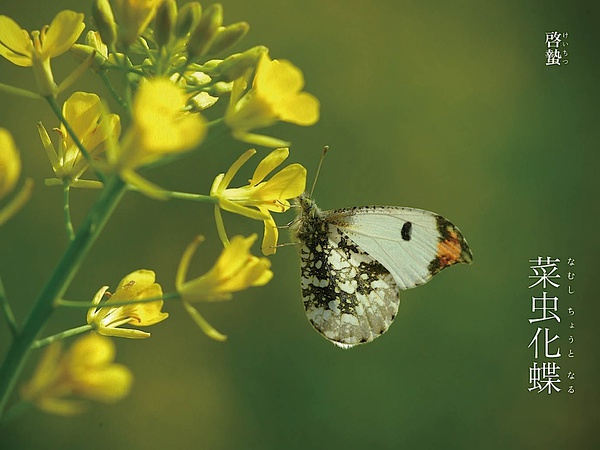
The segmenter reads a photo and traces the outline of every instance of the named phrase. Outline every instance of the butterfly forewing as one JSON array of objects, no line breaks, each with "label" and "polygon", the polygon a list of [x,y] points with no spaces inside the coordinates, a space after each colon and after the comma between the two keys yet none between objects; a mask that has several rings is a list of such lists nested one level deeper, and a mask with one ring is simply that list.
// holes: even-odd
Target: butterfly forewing
[{"label": "butterfly forewing", "polygon": [[471,262],[472,256],[469,248],[459,230],[440,216],[431,212],[414,208],[370,206],[338,210],[325,213],[328,222],[333,223],[360,248],[378,261],[391,272],[400,289],[408,289],[427,282],[433,275],[449,265],[461,262]]}]

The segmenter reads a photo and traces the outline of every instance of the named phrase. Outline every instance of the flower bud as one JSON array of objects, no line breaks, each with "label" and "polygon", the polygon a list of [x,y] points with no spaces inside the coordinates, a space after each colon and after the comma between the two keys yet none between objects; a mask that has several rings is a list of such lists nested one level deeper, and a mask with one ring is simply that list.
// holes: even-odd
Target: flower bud
[{"label": "flower bud", "polygon": [[174,27],[177,15],[177,6],[175,0],[164,0],[162,4],[158,7],[155,18],[154,38],[157,45],[161,47],[166,45],[169,41]]},{"label": "flower bud", "polygon": [[225,81],[232,81],[243,75],[247,69],[256,66],[261,56],[269,51],[265,46],[257,46],[240,53],[234,54],[223,60],[218,67],[221,78]]},{"label": "flower bud", "polygon": [[225,51],[240,41],[247,33],[249,29],[249,24],[246,22],[239,22],[218,30],[211,43],[209,50],[210,54],[217,54]]},{"label": "flower bud", "polygon": [[188,44],[188,53],[191,59],[201,56],[206,53],[212,39],[219,28],[222,24],[222,20],[223,12],[221,4],[216,3],[211,5],[204,11],[198,24],[191,34]]},{"label": "flower bud", "polygon": [[150,22],[155,16],[157,8],[163,2],[160,0],[112,0],[113,8],[119,27],[119,31],[118,35],[119,41],[123,46],[128,47],[132,45],[145,30]]},{"label": "flower bud", "polygon": [[223,95],[227,95],[231,93],[232,87],[232,82],[230,82],[220,81],[215,83],[209,88],[208,93],[213,96],[219,97]]},{"label": "flower bud", "polygon": [[199,22],[201,15],[201,6],[199,2],[191,2],[185,4],[180,10],[177,16],[177,19],[175,27],[175,36],[180,39],[186,36]]},{"label": "flower bud", "polygon": [[117,37],[117,31],[114,16],[108,0],[95,0],[92,5],[92,15],[97,27],[103,42],[108,46],[112,48],[116,41]]}]

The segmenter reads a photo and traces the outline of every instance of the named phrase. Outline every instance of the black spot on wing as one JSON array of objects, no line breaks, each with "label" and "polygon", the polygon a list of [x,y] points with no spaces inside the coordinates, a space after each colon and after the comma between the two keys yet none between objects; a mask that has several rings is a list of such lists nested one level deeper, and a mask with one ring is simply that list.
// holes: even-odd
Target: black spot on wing
[{"label": "black spot on wing", "polygon": [[401,236],[404,241],[410,241],[411,237],[412,228],[412,224],[410,221],[406,221],[402,227],[401,232]]}]

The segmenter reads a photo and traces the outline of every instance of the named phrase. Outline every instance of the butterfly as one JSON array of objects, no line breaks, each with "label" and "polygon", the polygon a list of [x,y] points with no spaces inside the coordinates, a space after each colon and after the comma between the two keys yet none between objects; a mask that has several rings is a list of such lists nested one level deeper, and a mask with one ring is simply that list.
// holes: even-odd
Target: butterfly
[{"label": "butterfly", "polygon": [[321,211],[309,195],[303,194],[295,200],[299,211],[297,217],[291,224],[292,237],[300,244],[301,268],[301,289],[306,315],[313,327],[327,339],[343,349],[372,341],[388,330],[398,312],[400,291],[424,284],[446,267],[460,263],[471,263],[473,258],[471,250],[458,228],[438,214],[420,209],[389,206],[369,206]]}]

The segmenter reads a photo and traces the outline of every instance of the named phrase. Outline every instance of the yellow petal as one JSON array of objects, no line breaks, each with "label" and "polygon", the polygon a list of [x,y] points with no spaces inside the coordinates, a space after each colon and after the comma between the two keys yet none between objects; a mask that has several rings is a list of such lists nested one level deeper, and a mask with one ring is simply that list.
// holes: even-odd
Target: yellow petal
[{"label": "yellow petal", "polygon": [[319,119],[319,102],[316,97],[306,92],[302,92],[281,102],[277,106],[277,110],[280,120],[291,123],[303,126],[309,126],[315,124]]},{"label": "yellow petal", "polygon": [[151,270],[144,269],[140,269],[133,272],[125,276],[119,283],[116,290],[115,294],[113,297],[119,294],[119,291],[129,290],[131,292],[139,292],[143,290],[152,285],[155,281],[155,273]]},{"label": "yellow petal", "polygon": [[94,331],[100,335],[110,337],[117,337],[131,339],[145,339],[151,337],[151,333],[140,330],[131,328],[109,327],[104,327],[100,326]]},{"label": "yellow petal", "polygon": [[102,366],[113,361],[115,357],[116,351],[115,344],[111,340],[93,333],[88,333],[73,343],[67,354],[69,360],[73,363],[93,370],[94,366]]},{"label": "yellow petal", "polygon": [[19,178],[21,170],[21,161],[15,144],[11,134],[7,129],[0,128],[0,198],[4,197],[8,192],[12,191]]},{"label": "yellow petal", "polygon": [[140,144],[146,152],[160,154],[187,150],[197,145],[204,137],[206,133],[206,126],[205,121],[199,114],[185,113],[183,109],[187,100],[182,90],[166,78],[158,78],[142,83],[134,100],[134,121],[139,133]]},{"label": "yellow petal", "polygon": [[[161,300],[153,302],[145,302],[134,305],[138,320],[133,324],[143,326],[149,326],[160,322],[169,317],[168,313],[160,311],[165,303]],[[160,285],[156,283],[145,289],[139,297],[141,299],[163,297],[162,289]]]},{"label": "yellow petal", "polygon": [[35,401],[43,392],[47,387],[53,384],[58,372],[59,363],[62,351],[62,346],[60,342],[54,342],[45,350],[39,361],[32,377],[21,389],[21,394],[23,398],[29,401]]},{"label": "yellow petal", "polygon": [[267,256],[272,255],[276,253],[276,247],[278,240],[278,230],[277,226],[275,222],[271,216],[270,220],[264,220],[264,234],[262,243],[261,248],[262,253]]},{"label": "yellow petal", "polygon": [[189,303],[184,301],[183,304],[186,310],[190,315],[194,321],[205,334],[209,337],[220,342],[226,341],[227,336],[219,332],[206,321],[194,307]]},{"label": "yellow petal", "polygon": [[82,413],[85,409],[85,406],[83,402],[75,400],[60,398],[43,398],[36,402],[36,406],[49,413],[64,416],[71,416]]},{"label": "yellow petal", "polygon": [[190,262],[198,247],[204,240],[204,236],[198,235],[185,249],[177,269],[176,275],[175,284],[177,291],[180,291],[184,284],[187,277],[187,271],[188,271]]},{"label": "yellow petal", "polygon": [[226,280],[219,286],[219,290],[227,292],[234,292],[246,289],[251,286],[261,286],[267,283],[272,279],[273,275],[272,271],[270,271],[271,263],[269,259],[265,258],[259,258],[251,255],[247,260],[244,266],[233,275]]},{"label": "yellow petal", "polygon": [[252,73],[252,68],[248,68],[243,75],[235,80],[232,85],[232,89],[230,94],[230,98],[229,105],[232,109],[238,102],[242,96],[247,87],[249,79]]},{"label": "yellow petal", "polygon": [[[100,118],[102,110],[99,97],[97,95],[83,92],[76,92],[67,99],[63,105],[63,114],[66,120],[70,125],[78,138],[83,142],[98,126],[98,122]],[[65,147],[69,149],[74,146],[73,151],[79,155],[79,150],[75,145],[63,124],[61,124],[62,133],[65,138]],[[88,146],[88,150],[93,149]]]},{"label": "yellow petal", "polygon": [[68,50],[75,42],[79,37],[85,28],[85,24],[83,22],[84,14],[75,12],[70,10],[65,10],[58,13],[53,20],[43,38],[42,47],[44,55],[50,58],[60,55]]},{"label": "yellow petal", "polygon": [[130,370],[125,366],[118,364],[113,364],[103,369],[86,373],[78,382],[73,392],[88,399],[111,403],[119,400],[126,396],[130,391],[133,380],[133,376]]},{"label": "yellow petal", "polygon": [[300,91],[304,85],[304,81],[302,71],[287,60],[274,60],[270,61],[268,55],[263,54],[259,63],[253,87],[271,97],[277,97]]},{"label": "yellow petal", "polygon": [[288,141],[284,141],[280,139],[254,133],[250,133],[243,131],[234,129],[232,132],[232,136],[236,139],[240,141],[255,145],[263,146],[268,148],[283,147],[288,147],[292,144]]},{"label": "yellow petal", "polygon": [[24,67],[28,67],[32,65],[32,43],[27,31],[22,29],[14,20],[7,16],[0,15],[0,55],[4,57],[11,62],[16,65]]},{"label": "yellow petal", "polygon": [[251,180],[249,184],[255,185],[263,181],[265,177],[283,162],[289,155],[289,148],[278,148],[269,153],[264,159],[260,162],[255,170]]},{"label": "yellow petal", "polygon": [[245,238],[239,235],[234,236],[230,241],[230,245],[224,248],[213,269],[218,272],[220,279],[226,279],[230,278],[239,272],[245,265],[250,254],[250,249],[257,238],[257,234],[253,234]]},{"label": "yellow petal", "polygon": [[224,176],[219,184],[218,188],[215,189],[215,192],[221,192],[228,187],[232,180],[235,175],[244,164],[256,153],[256,149],[249,149],[240,156],[230,167]]},{"label": "yellow petal", "polygon": [[121,127],[120,124],[120,117],[115,114],[110,114],[102,118],[100,123],[86,136],[83,138],[82,143],[88,150],[92,156],[97,155],[107,147],[106,141],[110,137],[114,137],[115,141],[120,134]]},{"label": "yellow petal", "polygon": [[224,210],[247,217],[256,220],[266,220],[268,217],[268,213],[259,211],[259,210],[244,206],[236,202],[229,200],[225,198],[219,198],[219,207]]},{"label": "yellow petal", "polygon": [[307,171],[302,165],[295,163],[284,168],[273,176],[270,180],[259,186],[255,195],[256,200],[270,201],[270,200],[279,202],[276,204],[266,206],[272,211],[283,212],[290,206],[285,200],[297,197],[305,191]]}]

